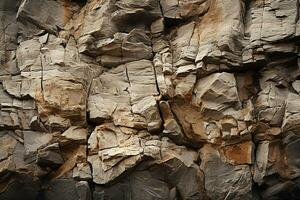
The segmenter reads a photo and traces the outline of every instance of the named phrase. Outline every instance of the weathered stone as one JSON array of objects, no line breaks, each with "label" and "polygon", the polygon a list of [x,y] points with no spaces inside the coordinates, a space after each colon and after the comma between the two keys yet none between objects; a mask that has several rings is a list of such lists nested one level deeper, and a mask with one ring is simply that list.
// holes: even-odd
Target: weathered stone
[{"label": "weathered stone", "polygon": [[88,180],[92,179],[92,175],[90,167],[88,163],[79,163],[74,167],[73,172],[73,177],[74,179],[83,180]]},{"label": "weathered stone", "polygon": [[[57,164],[54,164],[53,167],[55,167],[59,166],[59,167],[51,176],[52,179],[59,178],[64,176],[69,177],[71,177],[72,175],[71,173],[73,168],[73,178],[74,176],[75,180],[77,178],[80,180],[87,180],[90,176],[90,168],[87,164],[87,150],[86,145],[75,144],[69,143],[60,143],[60,146],[61,145],[59,150],[53,148],[51,153],[50,151],[50,156],[47,157],[52,158],[53,158],[52,161],[48,158],[48,162],[59,161],[59,158],[63,156],[63,162],[61,165]],[[42,160],[43,162],[43,157]],[[52,153],[52,157],[51,156]]]},{"label": "weathered stone", "polygon": [[265,191],[263,193],[263,198],[266,199],[279,199],[283,198],[292,199],[297,199],[297,197],[299,194],[299,189],[296,184],[291,181],[285,181],[287,182],[279,183],[277,184],[272,186]]},{"label": "weathered stone", "polygon": [[162,113],[164,124],[164,129],[163,133],[168,137],[172,139],[175,142],[179,144],[181,144],[185,142],[185,137],[183,134],[180,126],[176,120],[171,110],[169,103],[165,101],[161,101],[159,105]]},{"label": "weathered stone", "polygon": [[52,137],[52,135],[50,134],[37,132],[29,131],[25,131],[23,132],[24,136],[24,142],[25,152],[28,156],[29,155],[33,153],[36,153],[39,148],[45,146],[51,141]]},{"label": "weathered stone", "polygon": [[256,150],[256,161],[254,171],[254,178],[253,176],[254,181],[260,184],[264,183],[264,181],[268,176],[273,174],[275,173],[279,173],[285,176],[286,176],[287,171],[286,170],[288,169],[284,169],[284,163],[280,162],[282,161],[282,150],[281,145],[279,140],[276,140],[272,141],[263,141],[258,144]]},{"label": "weathered stone", "polygon": [[292,85],[294,89],[295,89],[298,94],[300,94],[300,80],[297,80],[293,82]]},{"label": "weathered stone", "polygon": [[0,6],[0,199],[82,199],[126,199],[130,200],[151,199],[182,200],[217,199],[298,199],[300,193],[299,134],[300,127],[299,92],[300,63],[299,54],[300,25],[298,0],[256,0],[250,1],[228,0],[1,0]]},{"label": "weathered stone", "polygon": [[[90,138],[89,141],[90,156],[88,156],[88,160],[91,164],[93,168],[93,182],[100,184],[104,184],[113,180],[129,169],[135,166],[147,157],[154,159],[159,163],[166,161],[175,157],[179,159],[188,166],[190,166],[194,159],[193,153],[186,150],[185,148],[181,147],[172,146],[172,143],[166,140],[161,141],[150,135],[146,132],[141,131],[140,133],[136,134],[132,132],[125,133],[119,128],[111,124],[107,124],[99,126],[95,129]],[[168,150],[169,147],[173,150]]]},{"label": "weathered stone", "polygon": [[78,199],[81,200],[91,200],[92,198],[92,196],[89,184],[87,184],[89,183],[85,181],[81,181],[77,183],[76,184],[77,193],[79,197]]},{"label": "weathered stone", "polygon": [[[142,61],[130,62],[124,65],[121,65],[107,73],[103,73],[99,78],[94,80],[91,89],[93,94],[89,98],[88,108],[90,113],[90,119],[97,124],[108,119],[112,119],[115,125],[119,125],[128,127],[141,129],[142,128],[146,128],[151,132],[155,132],[160,129],[161,121],[155,99],[153,96],[158,94],[156,86],[154,71],[153,67],[150,61],[144,60],[140,60]],[[115,80],[114,84],[111,84],[111,79],[114,78]],[[98,86],[98,80],[102,83]]]},{"label": "weathered stone", "polygon": [[41,166],[45,166],[56,167],[64,163],[63,157],[62,157],[58,143],[54,143],[38,151],[37,158],[37,164]]},{"label": "weathered stone", "polygon": [[44,194],[44,199],[50,200],[57,199],[62,199],[71,200],[75,199],[84,200],[90,200],[91,198],[90,189],[87,183],[85,182],[77,182],[73,180],[69,179],[58,179],[50,182],[46,184],[43,192]]},{"label": "weathered stone", "polygon": [[17,16],[20,20],[24,20],[29,22],[35,25],[39,28],[54,33],[56,32],[58,28],[63,28],[64,26],[68,21],[72,14],[71,8],[67,5],[62,2],[53,1],[51,0],[43,1],[37,0],[39,1],[25,0],[20,5]]},{"label": "weathered stone", "polygon": [[144,98],[137,103],[132,106],[132,109],[133,113],[138,114],[139,114],[145,117],[147,124],[147,130],[150,132],[156,132],[160,130],[161,128],[161,120],[157,104],[155,99],[153,96],[149,96]]},{"label": "weathered stone", "polygon": [[199,0],[191,1],[191,2],[183,0],[176,1],[172,0],[160,0],[160,3],[162,7],[162,11],[165,17],[168,18],[175,19],[186,18],[199,15],[203,15],[207,10],[209,8],[209,4],[207,1]]},{"label": "weathered stone", "polygon": [[0,194],[0,198],[3,199],[15,200],[22,199],[28,200],[33,199],[37,199],[39,198],[39,194],[41,187],[41,182],[38,180],[33,179],[33,178],[28,175],[24,174],[20,174],[9,178],[6,180],[8,184],[6,190],[3,191],[1,187]]},{"label": "weathered stone", "polygon": [[283,121],[282,128],[284,131],[295,130],[299,130],[300,116],[299,104],[300,100],[300,96],[295,94],[289,94],[289,95],[286,100],[286,107]]},{"label": "weathered stone", "polygon": [[89,143],[89,149],[94,150],[97,155],[92,155],[88,157],[88,160],[91,164],[93,168],[93,180],[95,183],[102,184],[106,183],[112,180],[123,173],[126,170],[133,167],[141,160],[143,151],[143,147],[141,145],[141,139],[136,136],[132,137],[123,133],[120,129],[110,124],[97,127],[92,134],[97,136],[95,137],[90,136]]},{"label": "weathered stone", "polygon": [[229,161],[235,164],[252,164],[254,159],[253,160],[254,154],[254,144],[250,141],[246,141],[246,142],[235,144],[228,146],[224,147],[224,154],[227,159],[229,159]]},{"label": "weathered stone", "polygon": [[72,126],[64,132],[62,134],[60,139],[60,143],[80,143],[85,144],[87,141],[87,130],[83,128],[74,126]]},{"label": "weathered stone", "polygon": [[208,197],[213,199],[236,198],[255,199],[252,193],[252,181],[250,169],[248,165],[240,165],[234,166],[223,162],[221,158],[220,154],[217,150],[210,146],[206,145],[200,150],[200,154],[202,161],[200,166],[204,173],[205,179],[205,188],[207,192]]},{"label": "weathered stone", "polygon": [[[203,190],[203,185],[198,185],[196,180],[202,180],[202,175],[198,167],[187,167],[184,165],[177,159],[173,159],[159,165],[154,165],[146,168],[142,166],[126,178],[120,181],[120,183],[113,184],[112,186],[104,187],[98,186],[94,192],[94,198],[100,198],[106,196],[112,199],[117,199],[121,198],[128,199],[134,198],[132,199],[151,199],[155,198],[162,199],[175,199],[179,197],[179,196],[184,199],[206,199],[202,192]],[[186,180],[191,180],[189,185],[184,184]],[[171,185],[167,186],[167,182],[170,182]],[[177,191],[172,191],[176,188]]]},{"label": "weathered stone", "polygon": [[299,163],[299,157],[297,153],[296,153],[299,148],[299,141],[300,143],[299,137],[297,134],[290,132],[287,135],[286,133],[284,140],[283,140],[285,157],[286,160],[284,160],[282,166],[284,163],[285,170],[282,172],[285,172],[285,176],[292,178],[295,178],[300,176]]},{"label": "weathered stone", "polygon": [[0,139],[0,161],[2,161],[6,159],[13,154],[14,149],[17,144],[17,140],[12,137],[11,136],[7,134],[7,135],[2,136]]},{"label": "weathered stone", "polygon": [[193,98],[193,104],[201,108],[202,113],[210,112],[214,112],[218,113],[223,111],[230,107],[238,106],[239,100],[238,94],[237,92],[236,81],[233,74],[222,72],[224,73],[219,73],[213,74],[209,76],[199,80],[196,85],[194,91],[195,95]]}]

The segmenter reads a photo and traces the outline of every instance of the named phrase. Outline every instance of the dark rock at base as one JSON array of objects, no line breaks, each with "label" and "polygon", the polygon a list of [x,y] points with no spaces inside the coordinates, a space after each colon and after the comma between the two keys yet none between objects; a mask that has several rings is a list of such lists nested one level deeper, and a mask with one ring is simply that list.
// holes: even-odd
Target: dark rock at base
[{"label": "dark rock at base", "polygon": [[43,188],[43,199],[46,200],[91,200],[90,188],[89,187],[88,183],[83,181],[79,182],[75,181],[71,179],[57,179],[45,184]]},{"label": "dark rock at base", "polygon": [[160,165],[154,165],[149,167],[142,167],[146,164],[141,165],[133,172],[117,183],[109,186],[96,186],[93,195],[94,200],[148,200],[175,200],[179,199],[186,200],[197,200],[206,199],[203,191],[203,187],[200,180],[202,177],[200,170],[195,167],[186,167],[183,163],[176,159],[172,159]]},{"label": "dark rock at base", "polygon": [[[20,174],[21,175],[13,175],[8,181],[7,179],[6,189],[3,193],[1,188],[0,189],[0,199],[3,200],[40,200],[41,198],[40,194],[41,195],[40,191],[41,187],[41,184],[39,180],[33,180],[32,176]],[[2,188],[2,183],[0,183],[0,188],[1,186]]]}]

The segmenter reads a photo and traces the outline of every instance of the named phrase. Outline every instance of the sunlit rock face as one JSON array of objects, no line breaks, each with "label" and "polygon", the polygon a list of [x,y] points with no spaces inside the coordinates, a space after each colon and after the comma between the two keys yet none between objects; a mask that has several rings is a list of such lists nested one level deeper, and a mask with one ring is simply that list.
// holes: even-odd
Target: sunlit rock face
[{"label": "sunlit rock face", "polygon": [[299,1],[295,0],[0,0],[0,200],[202,200],[270,200],[291,200],[300,198],[300,73],[298,61],[300,39]]}]

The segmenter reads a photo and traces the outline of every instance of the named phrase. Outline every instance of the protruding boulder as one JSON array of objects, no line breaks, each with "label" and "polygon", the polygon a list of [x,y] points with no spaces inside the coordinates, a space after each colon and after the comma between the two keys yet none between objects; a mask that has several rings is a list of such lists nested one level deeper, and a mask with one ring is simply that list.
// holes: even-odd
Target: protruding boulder
[{"label": "protruding boulder", "polygon": [[195,94],[193,98],[193,104],[201,108],[202,113],[207,113],[207,115],[216,113],[217,114],[231,107],[239,106],[239,98],[236,85],[236,81],[234,75],[229,73],[224,72],[222,73],[216,73],[201,79],[197,82],[194,91]]},{"label": "protruding boulder", "polygon": [[64,4],[64,1],[44,0],[39,0],[35,1],[29,0],[25,0],[20,4],[17,16],[17,18],[21,21],[29,22],[35,25],[40,29],[49,31],[51,33],[56,33],[58,30],[63,28],[71,17],[72,13],[72,9],[70,5]]},{"label": "protruding boulder", "polygon": [[165,139],[160,140],[157,136],[152,136],[145,131],[135,132],[134,129],[116,127],[112,124],[106,124],[96,127],[89,139],[89,146],[90,154],[87,159],[93,168],[93,182],[100,184],[104,184],[112,181],[122,174],[138,165],[139,163],[147,158],[154,160],[154,163],[162,163],[174,158],[181,160],[186,166],[191,166],[196,158],[195,152],[187,150],[187,149],[181,146],[177,146],[169,141]]}]

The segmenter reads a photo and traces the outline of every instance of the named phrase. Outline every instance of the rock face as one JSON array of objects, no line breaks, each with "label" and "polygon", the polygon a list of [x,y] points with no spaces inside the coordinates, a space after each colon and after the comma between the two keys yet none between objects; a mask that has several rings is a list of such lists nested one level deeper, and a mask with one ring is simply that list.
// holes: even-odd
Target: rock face
[{"label": "rock face", "polygon": [[1,0],[0,7],[0,199],[7,200],[150,200],[220,200],[227,199],[264,200],[300,199],[300,54],[299,49],[300,39],[299,0]]}]

